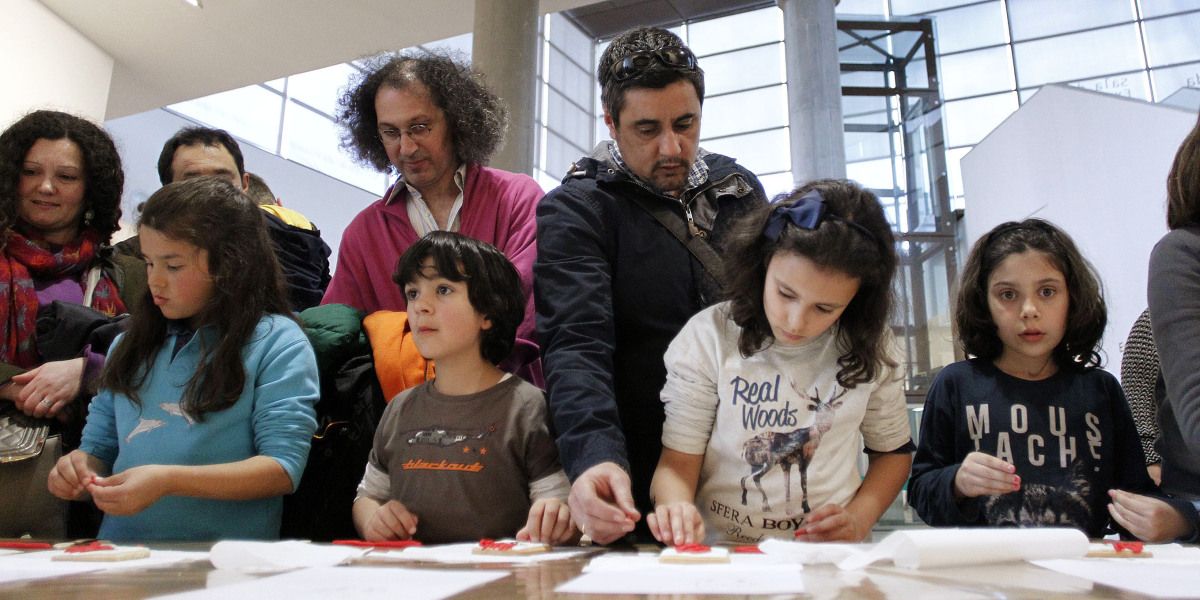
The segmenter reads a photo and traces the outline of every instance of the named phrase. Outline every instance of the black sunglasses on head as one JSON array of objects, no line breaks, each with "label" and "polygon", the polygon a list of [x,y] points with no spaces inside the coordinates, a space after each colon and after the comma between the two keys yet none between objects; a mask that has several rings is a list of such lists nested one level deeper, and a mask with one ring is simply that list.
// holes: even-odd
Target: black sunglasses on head
[{"label": "black sunglasses on head", "polygon": [[624,81],[640,74],[653,64],[655,60],[668,68],[679,71],[694,71],[697,67],[696,59],[689,49],[676,47],[668,47],[656,50],[633,53],[614,63],[609,70],[611,76],[616,82]]}]

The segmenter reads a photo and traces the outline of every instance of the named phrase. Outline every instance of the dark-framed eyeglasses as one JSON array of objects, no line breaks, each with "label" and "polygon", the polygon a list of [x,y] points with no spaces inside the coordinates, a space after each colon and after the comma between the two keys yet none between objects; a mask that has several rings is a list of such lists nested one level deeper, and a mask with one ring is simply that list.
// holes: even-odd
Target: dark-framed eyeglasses
[{"label": "dark-framed eyeglasses", "polygon": [[414,141],[418,141],[428,137],[432,130],[430,124],[424,123],[417,123],[404,128],[396,128],[394,127],[382,128],[378,130],[378,138],[385,144],[391,145],[399,143],[403,135],[407,135]]},{"label": "dark-framed eyeglasses", "polygon": [[624,81],[642,73],[656,61],[671,69],[679,71],[694,71],[697,67],[696,58],[689,49],[680,47],[667,47],[656,50],[633,53],[614,63],[609,70],[610,75],[616,82]]}]

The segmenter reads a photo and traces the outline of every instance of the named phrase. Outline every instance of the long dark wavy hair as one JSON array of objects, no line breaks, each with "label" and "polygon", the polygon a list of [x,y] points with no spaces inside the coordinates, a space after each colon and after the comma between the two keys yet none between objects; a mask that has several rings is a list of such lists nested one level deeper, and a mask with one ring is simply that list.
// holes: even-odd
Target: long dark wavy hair
[{"label": "long dark wavy hair", "polygon": [[472,70],[466,60],[458,53],[442,50],[418,50],[397,54],[386,54],[370,59],[364,72],[352,79],[340,99],[337,120],[343,129],[342,146],[355,154],[361,162],[383,172],[391,172],[394,168],[379,137],[375,102],[377,94],[382,86],[403,90],[416,83],[423,85],[429,92],[433,104],[444,112],[451,131],[451,141],[458,160],[465,164],[486,164],[502,143],[508,120],[508,109],[499,98],[487,88],[482,75]]},{"label": "long dark wavy hair", "polygon": [[[441,277],[454,282],[467,282],[468,299],[475,311],[491,321],[491,327],[481,332],[480,350],[484,359],[496,365],[508,357],[515,343],[517,329],[524,317],[525,299],[519,275],[515,267],[501,251],[492,245],[458,233],[434,230],[409,247],[399,259],[393,279],[401,288],[419,278]],[[422,270],[422,262],[431,258],[436,275]]]},{"label": "long dark wavy hair", "polygon": [[[263,316],[275,313],[293,318],[285,295],[282,277],[259,208],[226,179],[218,176],[206,176],[168,184],[153,194],[145,204],[138,228],[151,228],[170,239],[186,243],[207,251],[208,269],[213,281],[213,293],[193,321],[198,330],[212,325],[218,334],[215,347],[203,346],[198,369],[189,380],[180,405],[190,415],[202,421],[204,413],[222,410],[234,404],[242,393],[247,377],[242,362],[242,352]],[[131,315],[129,331],[108,357],[100,385],[141,404],[138,391],[167,339],[168,320],[160,310],[143,310]],[[149,289],[143,306],[154,306]]]},{"label": "long dark wavy hair", "polygon": [[1167,222],[1169,229],[1173,230],[1182,227],[1200,225],[1200,118],[1197,123],[1178,149],[1167,179],[1168,204],[1167,209]]},{"label": "long dark wavy hair", "polygon": [[988,278],[1003,260],[1012,255],[1028,251],[1040,252],[1062,273],[1066,281],[1069,303],[1064,336],[1052,353],[1052,358],[1059,369],[1076,372],[1100,366],[1101,360],[1098,348],[1107,320],[1107,312],[1099,277],[1068,235],[1049,221],[1033,218],[1018,222],[1008,222],[998,225],[975,243],[965,264],[955,310],[957,337],[964,353],[992,362],[1002,355],[1003,346],[988,304]]},{"label": "long dark wavy hair", "polygon": [[102,242],[107,244],[118,227],[121,214],[120,202],[123,189],[124,177],[120,156],[112,139],[102,128],[85,119],[62,112],[50,110],[39,110],[28,114],[14,123],[0,135],[0,232],[18,222],[18,184],[21,170],[28,152],[38,139],[51,140],[68,139],[78,146],[83,160],[85,173],[83,211],[91,210],[93,214],[89,227],[97,231]]},{"label": "long dark wavy hair", "polygon": [[[898,261],[891,229],[875,196],[852,181],[825,179],[808,183],[768,205],[757,207],[734,224],[731,239],[726,248],[725,275],[733,320],[742,328],[738,343],[741,354],[746,357],[766,349],[775,341],[763,305],[763,295],[768,265],[774,256],[790,253],[807,258],[820,268],[837,271],[859,280],[858,290],[837,321],[837,335],[846,352],[838,358],[837,382],[848,389],[876,379],[885,367],[896,367],[884,343],[894,301],[892,281]],[[774,242],[763,234],[774,207],[793,205],[798,199],[813,190],[818,191],[830,214],[811,231],[787,224]]]}]

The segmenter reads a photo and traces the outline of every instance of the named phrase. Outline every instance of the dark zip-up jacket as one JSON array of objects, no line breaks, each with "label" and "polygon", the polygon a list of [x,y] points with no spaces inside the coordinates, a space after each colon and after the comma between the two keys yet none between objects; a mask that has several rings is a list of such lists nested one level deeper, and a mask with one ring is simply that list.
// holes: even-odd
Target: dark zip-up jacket
[{"label": "dark zip-up jacket", "polygon": [[767,199],[757,177],[725,155],[707,154],[703,158],[709,168],[708,181],[676,198],[658,194],[607,162],[602,158],[584,158],[575,163],[562,185],[546,195],[537,207],[538,255],[534,268],[538,336],[542,343],[549,406],[563,465],[572,481],[589,468],[603,462],[613,461],[630,472],[635,500],[640,510],[650,509],[649,484],[661,450],[663,406],[658,397],[666,378],[663,356],[669,343],[693,314],[719,300],[719,286],[681,242],[631,198],[636,194],[668,205],[674,216],[687,224],[685,206],[719,255],[732,219]]}]

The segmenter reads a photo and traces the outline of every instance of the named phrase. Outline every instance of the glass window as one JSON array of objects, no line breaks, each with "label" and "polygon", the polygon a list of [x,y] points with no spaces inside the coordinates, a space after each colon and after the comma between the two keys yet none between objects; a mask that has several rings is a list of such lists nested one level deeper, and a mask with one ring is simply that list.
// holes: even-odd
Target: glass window
[{"label": "glass window", "polygon": [[1150,67],[1200,60],[1200,12],[1145,21],[1143,25]]},{"label": "glass window", "polygon": [[1200,62],[1191,64],[1168,68],[1151,70],[1151,75],[1154,84],[1155,100],[1160,101],[1170,96],[1182,88],[1187,87],[1200,88]]},{"label": "glass window", "polygon": [[[891,157],[880,159],[864,161],[850,162],[846,164],[847,178],[857,182],[866,188],[891,190],[895,187]],[[892,221],[893,217],[888,219]]]},{"label": "glass window", "polygon": [[949,190],[952,209],[956,209],[965,208],[961,166],[960,163],[961,159],[970,151],[971,147],[964,147],[946,151],[947,181]]},{"label": "glass window", "polygon": [[1008,0],[1007,5],[1012,32],[1013,40],[1017,41],[1125,22],[1134,21],[1132,2],[1128,0],[1056,0],[1052,2],[1041,0]]},{"label": "glass window", "polygon": [[894,14],[901,15],[908,15],[932,11],[959,6],[972,3],[972,0],[892,0],[891,3]]},{"label": "glass window", "polygon": [[584,65],[591,64],[592,40],[560,12],[550,13],[550,24],[548,34],[553,44]]},{"label": "glass window", "polygon": [[1008,48],[1003,46],[994,48],[943,56],[940,60],[940,67],[943,97],[948,100],[1014,89],[1013,70]]},{"label": "glass window", "polygon": [[883,55],[878,51],[862,42],[858,37],[853,36],[846,32],[839,30],[836,34],[836,40],[839,50],[839,59],[841,63],[859,64],[857,63],[876,64],[883,60]]},{"label": "glass window", "polygon": [[1014,44],[1017,81],[1021,88],[1103,75],[1108,73],[1133,71],[1144,67],[1139,33],[1136,25],[1131,24],[1029,42]]},{"label": "glass window", "polygon": [[560,179],[565,176],[570,165],[580,157],[591,152],[582,153],[569,142],[549,129],[546,136],[546,161],[543,167],[551,176]]},{"label": "glass window", "polygon": [[781,84],[773,87],[732,94],[706,99],[703,106],[702,135],[708,138],[724,136],[749,131],[785,126],[788,120],[786,86]]},{"label": "glass window", "polygon": [[780,9],[776,7],[767,8],[689,24],[687,40],[690,48],[697,56],[701,56],[769,42],[783,40],[783,21]]},{"label": "glass window", "polygon": [[998,44],[1002,44],[1008,42],[1007,22],[1000,2],[996,1],[956,9],[937,12],[932,14],[935,20],[935,37],[938,52],[944,54]]},{"label": "glass window", "polygon": [[783,82],[786,78],[784,63],[784,45],[780,43],[746,49],[705,58],[701,64],[705,74],[706,96],[708,96],[755,87]]},{"label": "glass window", "polygon": [[555,88],[581,106],[588,106],[591,101],[592,88],[596,85],[593,80],[591,74],[572,61],[563,53],[553,46],[549,46],[549,80],[551,87]]},{"label": "glass window", "polygon": [[1181,88],[1159,102],[1164,105],[1176,107],[1189,111],[1195,111],[1200,105],[1200,88]]},{"label": "glass window", "polygon": [[240,139],[273,153],[277,150],[279,129],[283,98],[278,94],[261,86],[253,85],[170,105],[168,108],[210,126],[227,130]]},{"label": "glass window", "polygon": [[1010,92],[995,95],[944,103],[943,109],[944,121],[946,127],[947,147],[971,145],[979,142],[1017,108],[1017,95]]},{"label": "glass window", "polygon": [[351,77],[359,72],[349,64],[344,63],[312,71],[291,76],[288,81],[288,89],[289,97],[302,102],[330,116],[334,115],[336,111],[339,91],[347,85]]},{"label": "glass window", "polygon": [[286,158],[380,195],[385,191],[387,183],[385,175],[357,164],[340,148],[338,128],[327,117],[294,103],[289,103],[284,125],[285,133],[280,155]]},{"label": "glass window", "polygon": [[845,123],[866,124],[886,124],[888,120],[889,107],[887,97],[859,97],[842,96],[843,119]]},{"label": "glass window", "polygon": [[1139,0],[1142,16],[1145,18],[1191,10],[1200,9],[1200,0]]},{"label": "glass window", "polygon": [[1145,71],[1139,71],[1134,73],[1109,76],[1069,83],[1074,87],[1147,101],[1151,99],[1148,79]]},{"label": "glass window", "polygon": [[[888,130],[884,130],[867,132],[857,131],[845,132],[844,137],[845,152],[847,163],[892,156],[893,148]],[[896,149],[902,152],[902,147]]]},{"label": "glass window", "polygon": [[887,0],[842,0],[836,4],[836,13],[838,16],[865,15],[884,15],[887,9]]},{"label": "glass window", "polygon": [[264,83],[267,87],[283,93],[284,89],[286,78],[278,78],[280,79],[271,80]]},{"label": "glass window", "polygon": [[767,198],[772,199],[781,194],[785,194],[790,192],[796,187],[792,173],[788,171],[784,172],[758,176],[759,182],[763,187]]},{"label": "glass window", "polygon": [[767,173],[783,171],[790,171],[790,145],[787,128],[779,129],[723,138],[709,142],[701,142],[702,147],[706,150],[733,157],[743,166],[755,173]]},{"label": "glass window", "polygon": [[548,92],[547,102],[548,108],[548,118],[546,125],[554,132],[577,147],[577,152],[582,152],[591,145],[590,132],[590,116],[586,111],[571,103],[560,93],[551,88]]}]

